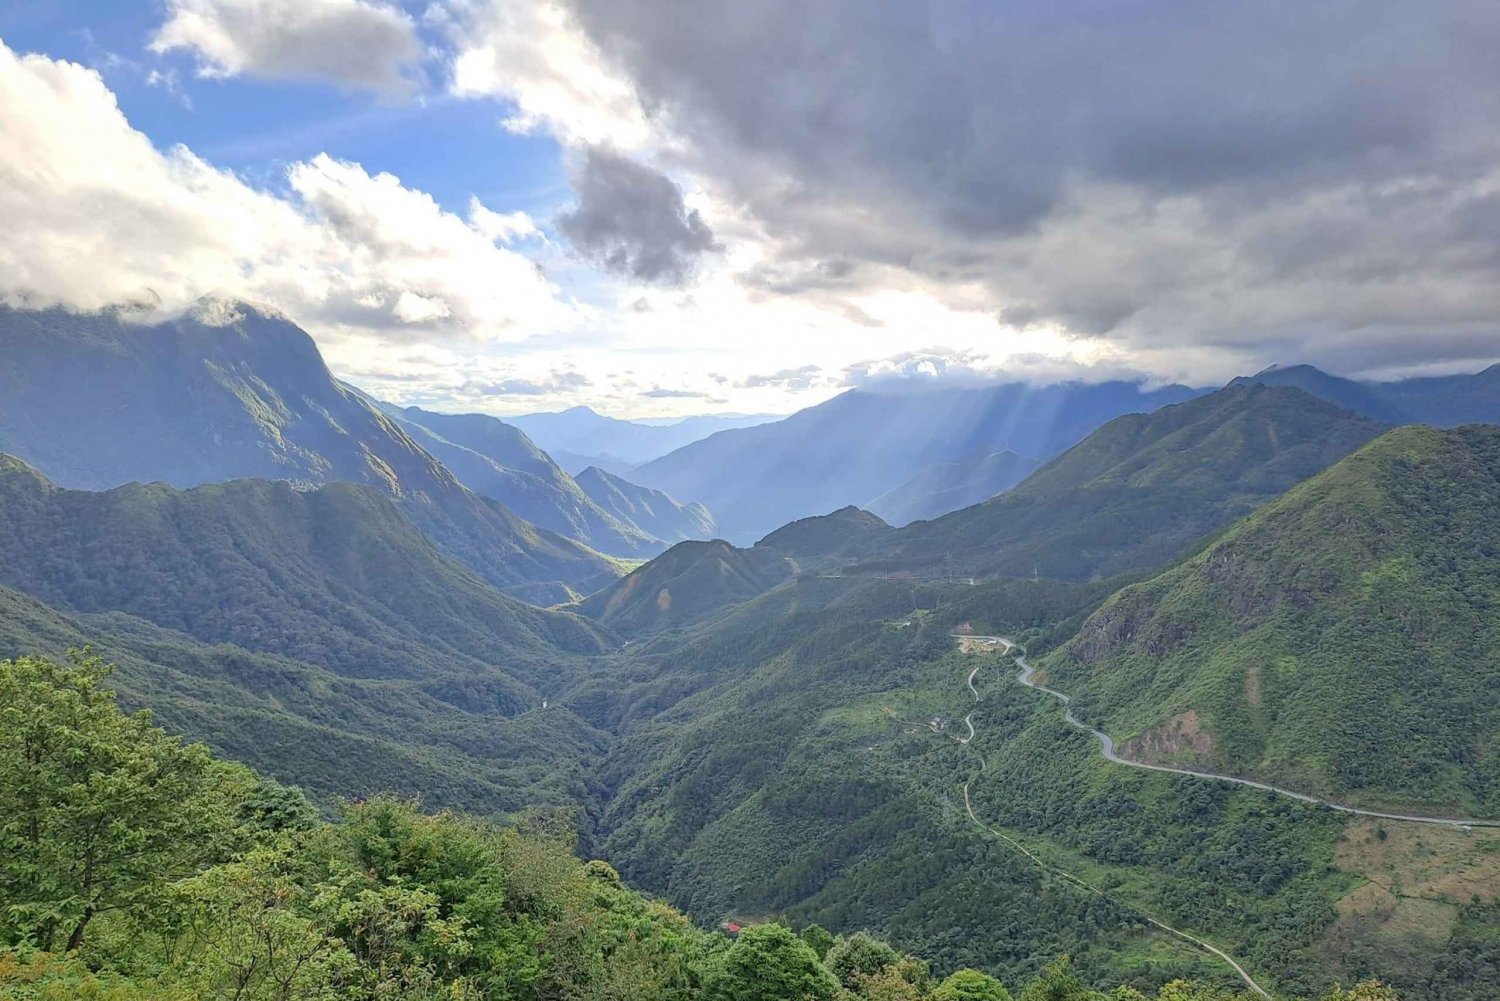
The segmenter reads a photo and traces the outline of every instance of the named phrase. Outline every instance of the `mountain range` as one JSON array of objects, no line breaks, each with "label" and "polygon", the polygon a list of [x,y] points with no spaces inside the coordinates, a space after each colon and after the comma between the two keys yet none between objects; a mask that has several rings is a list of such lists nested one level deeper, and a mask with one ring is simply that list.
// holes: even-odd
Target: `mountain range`
[{"label": "mountain range", "polygon": [[902,570],[915,573],[1087,579],[1163,565],[1205,536],[1361,446],[1385,426],[1292,388],[1240,384],[1147,414],[1133,414],[1110,421],[1007,492],[988,501],[894,532],[866,562],[866,570]]},{"label": "mountain range", "polygon": [[749,427],[779,420],[775,415],[702,415],[666,421],[629,421],[604,416],[585,406],[576,406],[560,412],[519,415],[505,418],[506,422],[525,431],[562,465],[575,475],[592,465],[619,475],[627,473],[633,468],[721,430]]},{"label": "mountain range", "polygon": [[311,338],[288,320],[244,303],[208,300],[180,318],[141,324],[117,312],[85,314],[0,308],[0,349],[8,363],[0,374],[0,448],[23,459],[63,486],[95,490],[153,480],[184,488],[242,478],[278,479],[306,488],[340,481],[368,485],[385,492],[434,543],[496,585],[543,604],[592,592],[620,574],[615,557],[644,557],[712,524],[702,508],[685,509],[657,493],[635,497],[650,513],[651,531],[632,523],[619,504],[620,484],[605,497],[617,509],[607,512],[520,431],[490,417],[441,415],[413,409],[393,412],[332,377]]},{"label": "mountain range", "polygon": [[1149,391],[1134,383],[1111,382],[1096,385],[1070,384],[1037,387],[1016,384],[982,388],[905,392],[854,390],[774,423],[719,432],[632,470],[631,478],[681,499],[699,501],[712,510],[726,539],[744,545],[797,518],[821,514],[850,504],[865,506],[934,466],[975,462],[1004,450],[1038,459],[1050,458],[1110,419],[1125,413],[1151,410],[1198,394],[1179,385]]},{"label": "mountain range", "polygon": [[872,931],[948,970],[973,965],[1022,983],[1045,957],[1067,951],[1085,980],[1155,989],[1182,976],[1235,983],[1220,959],[1160,930],[1166,924],[1217,944],[1281,996],[1309,996],[1369,975],[1395,982],[1410,1000],[1488,1001],[1500,987],[1499,849],[1485,832],[1349,816],[1259,789],[1112,764],[1047,696],[1015,683],[1012,661],[957,650],[954,630],[1014,636],[1082,718],[1114,735],[1124,756],[1244,775],[1348,804],[1493,819],[1500,810],[1495,675],[1500,437],[1490,420],[1497,374],[1358,384],[1306,368],[1271,369],[1212,392],[1118,384],[932,393],[854,392],[780,422],[720,432],[648,464],[714,487],[730,515],[726,541],[697,497],[594,467],[569,475],[528,432],[491,417],[383,406],[331,377],[308,336],[283,319],[241,304],[206,302],[180,319],[144,325],[114,313],[0,312],[0,579],[0,658],[91,645],[113,662],[126,705],[151,705],[171,727],[331,803],[384,790],[489,816],[561,807],[580,845],[706,925],[767,919]]},{"label": "mountain range", "polygon": [[574,479],[531,441],[523,431],[483,414],[451,415],[411,408],[386,407],[421,445],[475,493],[499,501],[521,518],[612,555],[634,557],[656,555],[668,544],[688,538],[710,538],[714,528],[712,516],[700,505],[683,506],[663,493],[643,488],[601,471]]},{"label": "mountain range", "polygon": [[602,631],[576,616],[539,609],[508,597],[438,549],[377,488],[338,483],[300,492],[285,483],[251,479],[178,491],[164,484],[131,484],[101,492],[63,490],[14,457],[0,455],[0,657],[92,648],[121,667],[116,683],[133,705],[149,705],[175,727],[326,798],[393,790],[487,811],[563,800],[558,777],[601,746],[602,736],[565,712],[538,719],[536,710],[577,660],[614,645]]}]

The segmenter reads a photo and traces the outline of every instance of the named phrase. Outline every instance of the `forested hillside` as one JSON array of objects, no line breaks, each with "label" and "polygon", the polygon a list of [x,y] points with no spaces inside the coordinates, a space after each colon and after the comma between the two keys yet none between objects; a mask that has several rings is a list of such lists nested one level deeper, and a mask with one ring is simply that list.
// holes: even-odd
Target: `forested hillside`
[{"label": "forested hillside", "polygon": [[1113,597],[1045,667],[1053,681],[1079,695],[1079,709],[1145,756],[1193,762],[1363,804],[1398,805],[1463,816],[1500,816],[1500,715],[1492,696],[1500,677],[1500,642],[1494,605],[1499,593],[1500,429],[1474,426],[1451,431],[1412,427],[1391,431],[1342,462],[1254,513],[1193,559]]},{"label": "forested hillside", "polygon": [[99,493],[60,489],[11,457],[0,457],[0,583],[76,612],[121,611],[208,642],[225,642],[306,660],[355,677],[405,677],[508,665],[519,678],[537,677],[557,656],[599,650],[603,643],[590,623],[565,613],[548,612],[509,598],[437,549],[378,491],[345,483],[301,492],[282,482],[245,480],[179,491],[161,484],[134,484]]},{"label": "forested hillside", "polygon": [[472,491],[499,502],[521,518],[612,555],[630,557],[654,555],[663,548],[661,541],[645,530],[600,508],[583,491],[577,483],[520,431],[486,415],[445,415],[411,408],[385,408],[409,434]]},{"label": "forested hillside", "polygon": [[1297,390],[1250,385],[1232,387],[1180,404],[1113,420],[997,498],[931,521],[912,525],[884,541],[865,569],[1087,579],[1166,565],[1204,537],[1361,446],[1384,427]]},{"label": "forested hillside", "polygon": [[[63,664],[29,658],[0,665],[0,834],[8,849],[0,859],[0,992],[19,1001],[86,997],[128,1001],[279,1001],[604,998],[638,1001],[1006,1001],[1013,996],[999,980],[973,969],[936,974],[930,965],[865,934],[836,937],[812,924],[797,932],[777,922],[745,928],[734,937],[698,929],[679,913],[625,889],[611,865],[572,857],[566,829],[544,814],[507,829],[454,814],[425,815],[412,804],[384,797],[344,805],[336,822],[322,820],[298,791],[264,780],[156,729],[148,712],[124,716],[101,685],[108,672],[97,660]],[[1059,958],[1016,991],[1021,1001],[1146,1001],[1130,988],[1094,992]],[[1174,983],[1155,996],[1161,1001],[1232,1001],[1229,993]],[[1372,984],[1328,995],[1328,1001],[1382,1001],[1395,997]]]},{"label": "forested hillside", "polygon": [[703,505],[695,503],[680,503],[662,491],[640,486],[627,479],[594,466],[589,466],[578,473],[575,479],[579,487],[600,507],[620,518],[638,526],[656,538],[668,543],[690,540],[706,540],[715,537],[717,526],[711,513]]},{"label": "forested hillside", "polygon": [[683,542],[580,604],[579,611],[628,635],[680,625],[757,595],[791,576],[792,569],[780,553],[765,547],[739,549],[721,540],[706,542]]}]

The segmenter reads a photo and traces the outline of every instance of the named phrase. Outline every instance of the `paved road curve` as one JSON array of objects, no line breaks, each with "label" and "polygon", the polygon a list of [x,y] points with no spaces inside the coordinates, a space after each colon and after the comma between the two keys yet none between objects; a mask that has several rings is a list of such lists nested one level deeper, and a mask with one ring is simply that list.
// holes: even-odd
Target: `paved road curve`
[{"label": "paved road curve", "polygon": [[[1108,900],[1138,916],[1154,927],[1206,951],[1224,961],[1253,992],[1269,1001],[1271,995],[1259,985],[1244,967],[1225,951],[1193,934],[1160,921],[1131,904],[1090,883],[1081,877],[1042,859],[1013,837],[983,822],[974,811],[971,799],[972,778],[962,786],[965,809],[970,820],[983,830],[1005,842],[1039,867],[1060,877],[1085,891]],[[1007,651],[1015,645],[1004,637],[966,637],[991,644],[1002,644]],[[974,682],[979,669],[977,665],[967,676],[967,685],[977,704],[981,699]],[[975,735],[971,713],[964,718],[969,730],[968,737],[954,739],[967,746]],[[979,775],[985,771],[988,762],[979,754]],[[1023,669],[1029,677],[1022,679],[1032,687],[1042,687],[1029,682],[1030,668],[1023,665]],[[1052,691],[1066,702],[1066,697]]]},{"label": "paved road curve", "polygon": [[[1022,654],[1014,658],[1021,671],[1017,680],[1023,685],[1048,694],[1059,700],[1065,707],[1065,719],[1071,725],[1094,736],[1100,743],[1102,756],[1111,762],[1130,767],[1232,783],[1274,793],[1307,803],[1326,807],[1343,813],[1395,821],[1422,823],[1461,828],[1483,827],[1500,829],[1500,820],[1436,817],[1365,810],[1328,801],[1306,794],[1243,778],[1170,766],[1149,764],[1121,757],[1115,750],[1114,742],[1109,735],[1082,722],[1073,714],[1070,696],[1034,681],[1034,669]],[[993,646],[1002,646],[1002,653],[1014,649],[1015,643],[1004,636],[961,636],[960,638]],[[971,692],[973,677],[972,672],[969,678]]]}]

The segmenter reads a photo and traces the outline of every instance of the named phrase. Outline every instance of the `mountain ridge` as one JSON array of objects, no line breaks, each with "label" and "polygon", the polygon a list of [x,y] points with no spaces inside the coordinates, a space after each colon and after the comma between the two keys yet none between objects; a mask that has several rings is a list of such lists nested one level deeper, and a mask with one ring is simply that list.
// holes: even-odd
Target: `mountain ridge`
[{"label": "mountain ridge", "polygon": [[616,563],[585,546],[525,522],[498,502],[474,494],[387,415],[332,378],[310,335],[285,318],[242,303],[208,302],[174,319],[151,324],[134,324],[118,313],[77,314],[59,310],[29,311],[0,306],[0,348],[9,363],[0,370],[0,449],[17,455],[63,486],[98,490],[132,482],[162,481],[180,488],[244,478],[280,479],[305,487],[346,481],[374,486],[392,497],[433,542],[495,584],[547,603],[596,589],[620,573]]}]

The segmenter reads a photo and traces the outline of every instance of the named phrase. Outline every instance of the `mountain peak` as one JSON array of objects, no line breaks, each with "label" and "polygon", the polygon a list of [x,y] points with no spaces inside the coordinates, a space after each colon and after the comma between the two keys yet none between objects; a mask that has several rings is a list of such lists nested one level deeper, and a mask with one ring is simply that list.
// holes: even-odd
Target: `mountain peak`
[{"label": "mountain peak", "polygon": [[213,293],[198,298],[184,311],[184,315],[205,326],[216,327],[232,326],[252,317],[292,323],[291,317],[270,305],[241,298]]}]

